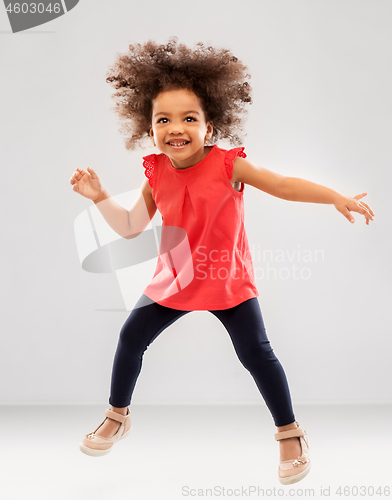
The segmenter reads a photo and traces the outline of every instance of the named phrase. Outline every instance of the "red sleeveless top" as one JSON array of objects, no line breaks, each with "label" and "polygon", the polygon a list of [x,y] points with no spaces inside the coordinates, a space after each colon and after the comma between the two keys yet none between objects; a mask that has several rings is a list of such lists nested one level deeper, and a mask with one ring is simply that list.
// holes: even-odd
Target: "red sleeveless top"
[{"label": "red sleeveless top", "polygon": [[215,145],[210,150],[207,156],[196,165],[183,169],[174,168],[166,154],[153,154],[143,157],[146,176],[152,189],[152,196],[162,217],[161,239],[157,264],[153,278],[143,293],[158,304],[180,310],[219,310],[233,307],[251,298],[259,296],[255,283],[253,266],[244,225],[244,182],[238,192],[231,184],[234,157],[246,157],[243,147],[229,150],[222,149]]}]

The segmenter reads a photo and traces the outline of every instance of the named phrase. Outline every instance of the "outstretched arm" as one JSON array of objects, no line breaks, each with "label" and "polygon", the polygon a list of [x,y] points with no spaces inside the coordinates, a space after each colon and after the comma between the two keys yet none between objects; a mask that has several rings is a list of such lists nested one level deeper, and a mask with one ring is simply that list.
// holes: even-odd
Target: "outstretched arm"
[{"label": "outstretched arm", "polygon": [[288,177],[280,175],[254,164],[248,160],[243,158],[235,158],[233,166],[233,180],[251,185],[269,194],[289,201],[310,202],[314,203],[333,204],[337,210],[345,216],[351,222],[355,222],[350,211],[355,211],[365,216],[366,224],[369,225],[369,220],[373,220],[374,214],[372,210],[366,203],[359,201],[362,197],[366,196],[367,192],[352,197],[346,196],[332,189],[301,178]]}]

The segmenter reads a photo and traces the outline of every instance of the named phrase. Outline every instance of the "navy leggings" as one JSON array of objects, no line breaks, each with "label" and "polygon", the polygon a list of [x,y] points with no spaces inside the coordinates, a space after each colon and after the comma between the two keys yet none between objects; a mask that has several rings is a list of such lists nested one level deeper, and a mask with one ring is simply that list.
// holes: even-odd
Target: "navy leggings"
[{"label": "navy leggings", "polygon": [[[257,298],[251,298],[229,309],[209,311],[220,320],[230,335],[235,350],[241,363],[251,374],[272,415],[276,426],[284,426],[295,421],[288,384],[283,368],[274,353],[268,340],[259,304]],[[129,405],[136,382],[141,369],[143,356],[146,349],[160,333],[178,319],[191,311],[185,311],[169,308],[154,302],[143,294],[140,298],[121,329],[113,366],[109,404],[115,407],[121,408]]]}]

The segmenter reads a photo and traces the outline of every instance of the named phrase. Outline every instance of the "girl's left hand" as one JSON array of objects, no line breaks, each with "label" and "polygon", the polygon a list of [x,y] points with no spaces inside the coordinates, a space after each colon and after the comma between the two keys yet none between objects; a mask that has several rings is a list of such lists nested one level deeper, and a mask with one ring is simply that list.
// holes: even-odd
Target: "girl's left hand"
[{"label": "girl's left hand", "polygon": [[370,207],[366,203],[359,201],[362,198],[367,195],[367,193],[363,193],[353,197],[341,196],[338,200],[334,205],[336,209],[346,217],[350,222],[354,223],[355,221],[350,212],[350,211],[354,211],[364,215],[366,219],[366,224],[369,225],[369,220],[374,220],[374,213]]}]

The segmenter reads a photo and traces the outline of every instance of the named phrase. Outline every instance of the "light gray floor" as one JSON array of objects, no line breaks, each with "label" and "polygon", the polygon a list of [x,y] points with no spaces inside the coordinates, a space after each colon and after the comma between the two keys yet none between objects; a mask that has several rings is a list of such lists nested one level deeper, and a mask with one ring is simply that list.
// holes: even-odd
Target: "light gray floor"
[{"label": "light gray floor", "polygon": [[[108,405],[96,406],[1,406],[1,477],[0,490],[2,499],[105,500],[117,498],[143,500],[194,498],[260,498],[284,496],[315,498],[326,498],[329,489],[329,498],[341,498],[364,497],[360,489],[356,492],[355,487],[373,487],[365,498],[384,498],[388,495],[375,495],[378,487],[392,486],[390,461],[392,407],[386,405],[348,406],[295,406],[296,418],[309,434],[312,469],[308,477],[294,486],[281,486],[277,479],[278,446],[273,437],[275,429],[269,413],[264,406],[131,406],[132,432],[117,444],[108,455],[98,458],[89,457],[79,451],[78,444],[85,434],[93,431],[103,419],[103,411]],[[350,486],[349,495],[337,495],[338,486]]]}]

